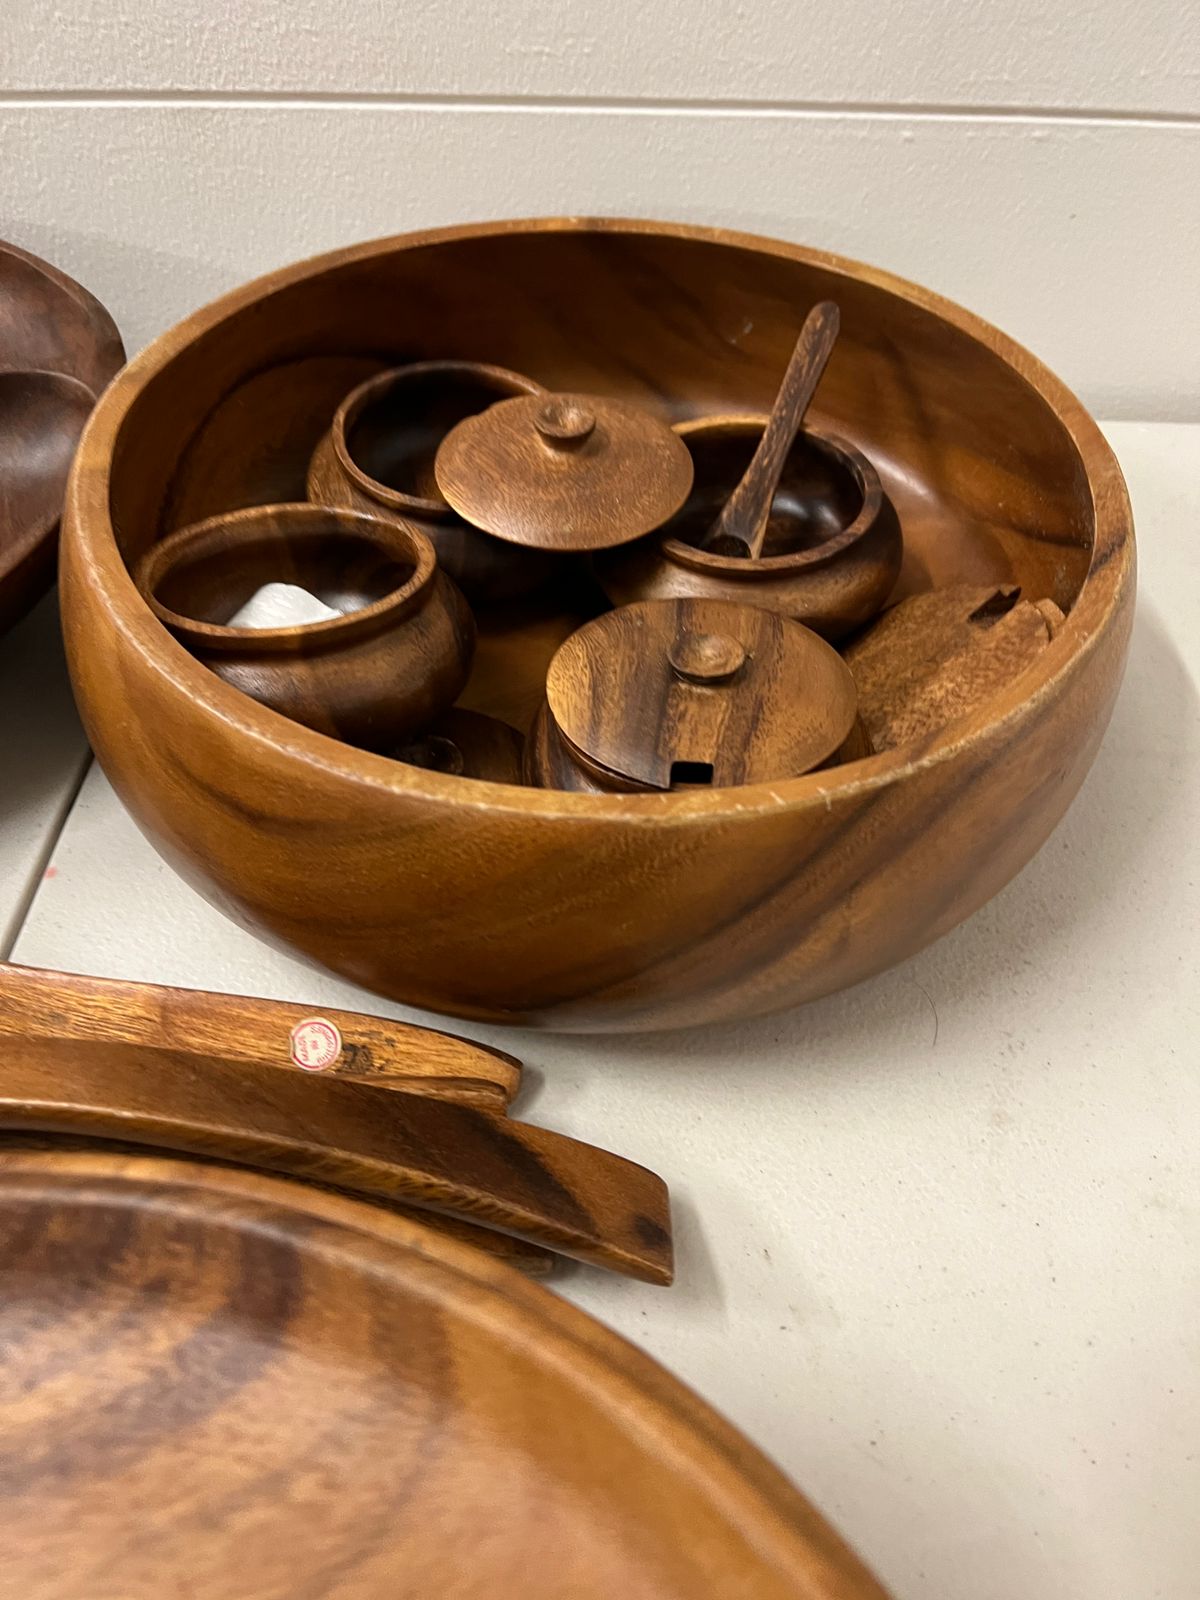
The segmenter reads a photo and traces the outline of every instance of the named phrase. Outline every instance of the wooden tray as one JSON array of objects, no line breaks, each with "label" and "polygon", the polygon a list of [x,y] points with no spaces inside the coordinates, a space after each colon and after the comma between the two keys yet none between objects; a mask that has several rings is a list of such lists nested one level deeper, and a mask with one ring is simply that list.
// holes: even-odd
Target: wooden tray
[{"label": "wooden tray", "polygon": [[243,1600],[552,1597],[879,1600],[883,1592],[802,1498],[746,1442],[648,1358],[509,1268],[400,1216],[284,1180],[169,1157],[0,1148],[0,1413],[0,1530],[6,1590],[27,1600]]}]

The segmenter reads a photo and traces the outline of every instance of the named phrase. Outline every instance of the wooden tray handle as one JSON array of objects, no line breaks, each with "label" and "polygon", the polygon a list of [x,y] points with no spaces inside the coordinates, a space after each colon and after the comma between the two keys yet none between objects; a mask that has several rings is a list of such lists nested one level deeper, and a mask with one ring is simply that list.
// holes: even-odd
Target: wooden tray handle
[{"label": "wooden tray handle", "polygon": [[[239,1162],[383,1199],[489,1229],[657,1284],[672,1281],[672,1253],[668,1191],[658,1176],[618,1156],[543,1129],[511,1121],[502,1112],[429,1090],[447,1074],[413,1072],[424,1092],[392,1086],[382,1093],[373,1072],[365,1080],[307,1073],[279,1060],[277,1046],[285,1016],[273,1033],[264,1020],[277,1003],[173,991],[0,967],[0,1033],[12,1041],[0,1057],[0,1130],[103,1138]],[[501,1080],[512,1060],[446,1036],[347,1014],[323,1012],[346,1023],[350,1039],[387,1035],[403,1076],[428,1040],[438,1064],[450,1061],[456,1085],[475,1068]],[[254,1057],[256,1033],[230,1033],[208,1017],[209,1002],[224,1022],[247,1013],[265,1030],[270,1066]],[[204,1049],[191,1037],[179,1043],[180,1018],[203,1020]],[[154,1019],[170,1016],[172,1045],[154,1037]],[[311,1015],[300,1007],[283,1007],[289,1018]],[[375,1022],[377,1035],[357,1031],[364,1022]],[[140,991],[127,1011],[125,990]]]}]

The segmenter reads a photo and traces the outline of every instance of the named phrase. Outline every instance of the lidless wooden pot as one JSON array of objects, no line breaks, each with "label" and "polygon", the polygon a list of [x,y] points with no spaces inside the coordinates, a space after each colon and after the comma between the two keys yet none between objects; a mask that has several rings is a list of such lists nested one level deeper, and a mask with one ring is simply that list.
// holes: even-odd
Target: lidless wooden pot
[{"label": "lidless wooden pot", "polygon": [[[784,243],[667,224],[562,219],[437,230],[358,246],[274,274],[199,312],[140,354],[111,387],[88,425],[68,491],[62,583],[71,671],[91,740],[118,791],[165,856],[216,902],[259,931],[388,996],[451,1014],[575,1029],[664,1028],[746,1016],[812,998],[875,973],[946,932],[1005,884],[1041,845],[1070,802],[1096,752],[1118,686],[1132,618],[1135,562],[1130,509],[1118,466],[1093,421],[1061,383],[1022,348],[966,311],[882,272]],[[950,583],[1020,583],[1027,596],[1054,599],[1069,615],[1036,662],[1002,693],[925,741],[837,769],[760,786],[647,795],[568,794],[496,785],[374,758],[292,724],[221,683],[172,638],[139,594],[128,571],[164,528],[174,476],[197,434],[217,425],[255,375],[317,349],[377,350],[398,360],[478,355],[536,374],[547,387],[639,399],[677,420],[704,412],[760,412],[769,406],[804,308],[827,297],[840,305],[843,331],[822,382],[814,427],[848,439],[873,461],[905,531],[901,594]],[[279,456],[267,483],[253,430],[229,431],[245,500],[278,498]],[[295,401],[315,408],[281,435],[320,436],[312,389]]]},{"label": "lidless wooden pot", "polygon": [[456,516],[438,489],[432,468],[438,445],[456,423],[508,398],[543,394],[540,384],[520,374],[477,362],[440,361],[412,363],[372,377],[345,397],[313,455],[307,473],[307,496],[313,502],[362,510],[381,517],[419,523],[436,550],[441,567],[474,599],[502,601],[536,590],[555,572],[554,555],[519,549],[494,538]]},{"label": "lidless wooden pot", "polygon": [[[139,586],[157,616],[189,650],[224,682],[307,727],[370,749],[384,750],[419,729],[451,703],[467,679],[474,643],[474,622],[460,592],[438,568],[431,544],[415,529],[350,512],[301,504],[253,508],[217,517],[178,532],[151,548],[137,570]],[[341,614],[312,623],[262,628],[229,625],[231,619],[264,585],[281,581],[303,589]]]},{"label": "lidless wooden pot", "polygon": [[885,603],[901,570],[902,538],[895,510],[868,458],[845,442],[807,429],[799,435],[788,457],[759,560],[700,547],[753,455],[767,421],[764,417],[701,418],[678,427],[695,460],[695,479],[689,500],[661,531],[624,548],[602,552],[593,559],[596,575],[615,605],[643,599],[707,597],[754,605],[786,615],[828,638],[841,639],[870,620]]}]

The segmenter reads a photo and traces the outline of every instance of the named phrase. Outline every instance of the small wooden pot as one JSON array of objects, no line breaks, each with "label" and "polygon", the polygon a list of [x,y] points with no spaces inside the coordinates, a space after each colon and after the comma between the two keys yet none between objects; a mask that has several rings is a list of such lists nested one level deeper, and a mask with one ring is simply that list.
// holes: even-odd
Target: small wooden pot
[{"label": "small wooden pot", "polygon": [[[382,750],[427,724],[452,702],[466,681],[474,648],[474,622],[460,591],[438,567],[432,544],[417,529],[350,511],[297,504],[253,508],[214,518],[175,533],[151,549],[136,570],[137,583],[157,616],[190,651],[224,680],[257,701],[313,729],[367,749]],[[229,626],[229,619],[269,582],[293,583],[343,613],[327,621],[259,629]]]},{"label": "small wooden pot", "polygon": [[523,751],[525,742],[520,732],[500,719],[457,706],[452,707],[421,732],[412,736],[390,752],[394,759],[422,769],[493,782],[519,785],[523,783]]},{"label": "small wooden pot", "polygon": [[437,486],[433,462],[442,439],[460,422],[507,398],[544,394],[541,384],[507,369],[469,361],[429,361],[399,367],[370,378],[347,395],[311,459],[306,484],[310,501],[361,510],[376,516],[416,522],[433,543],[441,566],[474,600],[502,600],[537,589],[555,569],[554,557],[535,551],[523,551],[498,540],[456,515]]},{"label": "small wooden pot", "polygon": [[728,787],[789,779],[839,759],[848,741],[859,754],[854,680],[838,653],[814,632],[764,609],[707,598],[631,604],[601,616],[575,632],[558,650],[547,673],[545,701],[526,744],[526,780],[541,787],[596,793],[664,792],[680,788]]},{"label": "small wooden pot", "polygon": [[642,599],[709,597],[756,605],[788,616],[830,639],[842,638],[870,620],[887,600],[899,573],[904,545],[896,513],[870,461],[845,440],[806,429],[798,436],[786,463],[768,527],[761,559],[700,547],[751,458],[766,424],[766,417],[735,415],[697,419],[677,426],[693,455],[696,473],[691,494],[679,513],[652,537],[593,558],[597,578],[616,605]]}]

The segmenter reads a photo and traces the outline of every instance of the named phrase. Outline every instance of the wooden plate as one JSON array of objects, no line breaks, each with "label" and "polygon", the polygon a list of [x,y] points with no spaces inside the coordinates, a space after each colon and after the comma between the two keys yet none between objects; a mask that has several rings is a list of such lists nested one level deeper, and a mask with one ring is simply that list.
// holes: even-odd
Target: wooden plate
[{"label": "wooden plate", "polygon": [[430,1597],[732,1597],[879,1600],[883,1592],[784,1478],[682,1386],[621,1340],[510,1269],[393,1213],[287,1181],[177,1158],[13,1147],[0,1151],[0,1412],[0,1533],[8,1591],[27,1600],[267,1600]]},{"label": "wooden plate", "polygon": [[125,359],[120,337],[106,309],[81,286],[49,264],[11,244],[0,242],[0,634],[25,613],[53,582],[60,512],[68,470],[84,425],[97,396]]}]

